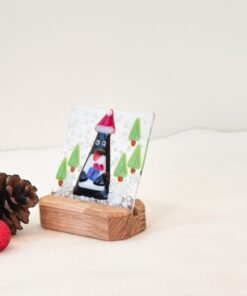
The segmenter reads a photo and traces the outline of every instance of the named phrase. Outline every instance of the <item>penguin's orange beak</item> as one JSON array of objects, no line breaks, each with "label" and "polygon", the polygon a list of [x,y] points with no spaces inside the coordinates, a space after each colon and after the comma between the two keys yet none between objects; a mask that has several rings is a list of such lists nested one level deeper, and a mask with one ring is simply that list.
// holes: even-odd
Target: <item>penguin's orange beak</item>
[{"label": "penguin's orange beak", "polygon": [[105,154],[105,150],[99,149],[97,149],[94,153],[93,157],[94,161],[97,161],[101,156]]}]

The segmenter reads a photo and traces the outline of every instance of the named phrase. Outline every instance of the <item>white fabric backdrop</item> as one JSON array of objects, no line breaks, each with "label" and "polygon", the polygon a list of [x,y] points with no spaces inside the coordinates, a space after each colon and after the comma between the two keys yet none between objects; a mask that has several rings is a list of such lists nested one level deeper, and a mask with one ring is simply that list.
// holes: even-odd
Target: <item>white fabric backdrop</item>
[{"label": "white fabric backdrop", "polygon": [[[0,255],[0,295],[15,296],[74,295],[129,296],[245,296],[247,289],[247,234],[246,230],[247,220],[247,185],[247,133],[221,133],[206,131],[192,131],[150,142],[150,148],[138,196],[143,200],[146,206],[148,226],[146,231],[126,241],[112,242],[105,242],[83,237],[46,230],[40,228],[38,206],[32,211],[29,224],[13,238],[9,248]],[[24,177],[29,178],[38,186],[40,195],[46,194],[51,190],[52,182],[62,148],[54,149],[5,152],[0,152],[1,169],[9,173],[18,172]]]},{"label": "white fabric backdrop", "polygon": [[247,128],[246,72],[247,66],[246,1],[234,1],[212,0],[207,1],[183,0],[168,1],[158,0],[149,1],[137,0],[116,1],[46,0],[41,1],[23,0],[1,0],[0,6],[0,149],[31,147],[49,147],[63,144],[70,109],[73,104],[140,111],[151,110],[158,114],[154,128],[154,137],[159,137],[190,128],[213,128],[227,130],[240,130]]}]

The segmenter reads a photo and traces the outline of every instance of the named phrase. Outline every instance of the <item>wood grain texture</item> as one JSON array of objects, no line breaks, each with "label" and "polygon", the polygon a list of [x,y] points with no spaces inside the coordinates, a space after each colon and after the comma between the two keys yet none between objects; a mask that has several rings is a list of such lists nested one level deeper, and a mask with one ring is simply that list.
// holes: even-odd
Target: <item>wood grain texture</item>
[{"label": "wood grain texture", "polygon": [[69,198],[52,195],[48,195],[40,199],[40,215],[41,225],[45,228],[79,235],[86,236],[109,241],[126,239],[141,232],[146,229],[146,225],[145,206],[141,200],[137,199],[133,211],[125,208],[116,207],[76,200]]}]

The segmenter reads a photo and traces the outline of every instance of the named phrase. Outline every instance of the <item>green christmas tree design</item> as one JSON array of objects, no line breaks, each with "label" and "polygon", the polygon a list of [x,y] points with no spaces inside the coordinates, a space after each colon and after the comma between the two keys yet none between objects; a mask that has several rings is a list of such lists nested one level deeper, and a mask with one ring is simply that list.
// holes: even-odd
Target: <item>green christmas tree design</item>
[{"label": "green christmas tree design", "polygon": [[74,148],[72,152],[68,161],[68,164],[70,168],[71,172],[74,172],[76,167],[80,164],[80,147],[78,143]]},{"label": "green christmas tree design", "polygon": [[131,141],[131,145],[134,146],[136,145],[136,142],[140,140],[141,136],[141,125],[140,120],[141,119],[137,118],[134,123],[131,129],[129,136],[129,140]]},{"label": "green christmas tree design", "polygon": [[130,158],[127,165],[131,170],[131,172],[133,175],[136,171],[137,170],[141,168],[141,147],[139,144],[135,149]]},{"label": "green christmas tree design", "polygon": [[141,123],[140,118],[136,118],[136,119],[132,127],[129,135],[129,139],[131,142],[131,146],[135,146],[137,141],[139,141],[141,138]]},{"label": "green christmas tree design", "polygon": [[119,182],[122,182],[124,178],[125,177],[126,177],[128,173],[127,166],[127,158],[125,153],[123,153],[120,158],[114,172],[114,176],[117,177]]},{"label": "green christmas tree design", "polygon": [[58,180],[58,185],[61,186],[63,185],[63,181],[66,179],[67,175],[67,158],[64,158],[61,163],[59,167],[56,175],[56,179]]}]

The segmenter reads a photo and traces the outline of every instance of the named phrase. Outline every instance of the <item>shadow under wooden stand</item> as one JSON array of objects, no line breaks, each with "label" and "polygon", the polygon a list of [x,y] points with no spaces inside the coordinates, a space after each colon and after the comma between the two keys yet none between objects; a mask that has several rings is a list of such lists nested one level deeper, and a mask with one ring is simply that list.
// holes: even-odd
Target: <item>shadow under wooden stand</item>
[{"label": "shadow under wooden stand", "polygon": [[63,197],[52,195],[48,195],[40,199],[40,216],[41,224],[44,228],[80,235],[108,241],[121,240],[126,239],[145,230],[146,226],[146,220],[145,207],[142,201],[138,199],[135,202],[135,206],[133,210],[96,203],[81,201],[70,198]]}]

